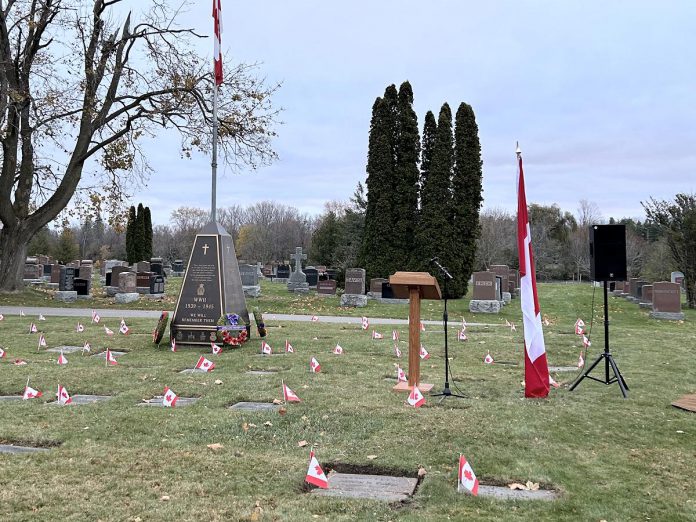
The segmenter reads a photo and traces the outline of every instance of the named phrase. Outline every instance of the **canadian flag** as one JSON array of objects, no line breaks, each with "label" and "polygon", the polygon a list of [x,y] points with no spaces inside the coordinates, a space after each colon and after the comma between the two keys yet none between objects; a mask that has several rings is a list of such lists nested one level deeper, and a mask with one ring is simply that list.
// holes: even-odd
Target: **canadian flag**
[{"label": "canadian flag", "polygon": [[290,343],[289,340],[286,340],[285,343],[285,352],[288,353],[294,353],[294,349]]},{"label": "canadian flag", "polygon": [[319,317],[315,315],[314,314],[311,318],[311,322],[317,322],[319,321]]},{"label": "canadian flag", "polygon": [[209,372],[211,371],[215,368],[215,364],[211,361],[201,355],[198,361],[195,366],[195,369],[201,369],[207,371],[205,372]]},{"label": "canadian flag", "polygon": [[426,360],[430,358],[430,355],[421,343],[419,355],[421,359]]},{"label": "canadian flag", "polygon": [[421,320],[420,325],[420,331],[425,331],[425,326],[423,322]]},{"label": "canadian flag", "polygon": [[20,317],[24,317],[25,315],[24,311],[21,308],[20,310],[20,314],[19,312]]},{"label": "canadian flag", "polygon": [[262,341],[261,349],[261,353],[267,355],[271,355],[272,353],[272,349],[270,345],[264,341]]},{"label": "canadian flag", "polygon": [[363,330],[367,330],[369,327],[369,321],[367,317],[362,317],[362,328]]},{"label": "canadian flag", "polygon": [[40,334],[39,339],[38,346],[41,347],[46,347],[47,345],[47,343],[44,334]]},{"label": "canadian flag", "polygon": [[460,329],[458,333],[458,340],[463,341],[467,341],[468,339],[464,329]]},{"label": "canadian flag", "polygon": [[128,335],[130,330],[129,329],[125,322],[122,321],[119,328],[119,331],[121,334]]},{"label": "canadian flag", "polygon": [[86,352],[91,352],[91,346],[89,342],[85,342],[82,349],[83,353]]},{"label": "canadian flag", "polygon": [[511,323],[510,327],[511,331],[516,331],[516,327],[514,323]]},{"label": "canadian flag", "polygon": [[92,322],[95,323],[99,323],[100,321],[100,317],[98,313],[94,310],[93,309],[91,316],[92,314]]},{"label": "canadian flag", "polygon": [[487,364],[492,364],[494,363],[494,359],[493,358],[490,354],[490,352],[488,352],[486,356],[484,358],[484,363]]},{"label": "canadian flag", "polygon": [[399,333],[397,330],[393,330],[392,335],[392,340],[395,341],[399,341]]},{"label": "canadian flag", "polygon": [[506,326],[509,327],[511,326],[511,324],[507,318],[505,321]]},{"label": "canadian flag", "polygon": [[1,346],[0,349],[0,358],[4,358],[6,357],[6,353],[4,349]]},{"label": "canadian flag", "polygon": [[461,330],[465,331],[467,327],[467,324],[464,318],[462,318],[462,321]]},{"label": "canadian flag", "polygon": [[397,380],[400,382],[405,382],[408,380],[404,371],[401,367],[397,366]]},{"label": "canadian flag", "polygon": [[176,342],[175,338],[171,338],[171,348],[170,348],[172,352],[176,352]]},{"label": "canadian flag", "polygon": [[218,86],[223,83],[222,56],[221,51],[221,35],[222,31],[221,8],[221,0],[213,0],[213,10],[212,15],[214,19],[214,74],[215,84]]},{"label": "canadian flag", "polygon": [[310,451],[310,459],[308,469],[306,476],[306,482],[307,482],[316,486],[323,489],[328,489],[328,480],[315,456],[314,451]]},{"label": "canadian flag", "polygon": [[400,349],[399,349],[398,345],[395,344],[394,347],[394,351],[397,358],[400,358],[402,354]]},{"label": "canadian flag", "polygon": [[0,314],[0,321],[4,320],[4,315],[2,314]]},{"label": "canadian flag", "polygon": [[163,398],[162,402],[164,407],[174,407],[178,399],[177,395],[168,387],[165,387],[164,392]]},{"label": "canadian flag", "polygon": [[458,482],[458,491],[467,491],[476,497],[478,493],[479,482],[470,465],[464,456],[460,455],[459,463]]},{"label": "canadian flag", "polygon": [[333,350],[333,354],[338,355],[343,354],[343,349],[338,343]]},{"label": "canadian flag", "polygon": [[106,349],[105,358],[107,364],[112,365],[116,365],[118,364],[116,359],[113,354],[110,350],[109,348]]},{"label": "canadian flag", "polygon": [[68,364],[68,360],[67,359],[64,355],[62,351],[61,351],[58,359],[57,362],[58,365],[64,365]]},{"label": "canadian flag", "polygon": [[65,387],[64,387],[60,385],[58,386],[57,399],[59,404],[62,405],[66,405],[71,403],[72,399],[69,395]]},{"label": "canadian flag", "polygon": [[46,320],[44,316],[41,314],[39,314],[39,318],[37,318],[41,321],[45,321]]},{"label": "canadian flag", "polygon": [[27,385],[25,388],[23,395],[23,400],[26,400],[34,398],[41,397],[42,396],[42,392],[34,389],[31,387]]},{"label": "canadian flag", "polygon": [[286,385],[284,383],[282,384],[283,390],[283,397],[285,402],[301,402],[300,398]]},{"label": "canadian flag", "polygon": [[582,353],[580,353],[577,365],[578,368],[582,368],[584,366],[585,362]]},{"label": "canadian flag", "polygon": [[518,204],[517,221],[518,226],[517,235],[519,262],[520,284],[520,299],[524,330],[525,364],[525,398],[542,398],[548,396],[549,389],[548,376],[548,366],[537,289],[535,268],[532,245],[531,231],[529,223],[521,152],[518,147],[516,151],[518,159]]},{"label": "canadian flag", "polygon": [[591,342],[587,336],[583,334],[582,336],[583,338],[583,346],[586,348],[590,346],[591,346]]},{"label": "canadian flag", "polygon": [[311,372],[315,373],[319,373],[321,371],[321,367],[318,361],[315,357],[312,357],[310,361],[310,368]]},{"label": "canadian flag", "polygon": [[560,384],[558,383],[549,375],[549,385],[555,388],[556,388],[560,387]]},{"label": "canadian flag", "polygon": [[582,335],[584,332],[585,323],[581,320],[583,319],[578,318],[574,326],[576,335]]},{"label": "canadian flag", "polygon": [[383,339],[383,335],[382,334],[377,332],[373,330],[372,335],[372,339]]},{"label": "canadian flag", "polygon": [[84,326],[79,322],[78,322],[76,327],[76,331],[79,333],[85,332],[84,331]]},{"label": "canadian flag", "polygon": [[421,407],[425,402],[425,398],[420,391],[416,385],[414,385],[409,395],[407,400],[408,404],[416,408]]},{"label": "canadian flag", "polygon": [[105,333],[109,336],[113,336],[114,334],[114,332],[105,325],[104,326]]},{"label": "canadian flag", "polygon": [[30,330],[29,328],[30,333],[37,333],[38,331],[38,330],[35,324],[32,322],[30,325]]},{"label": "canadian flag", "polygon": [[546,326],[550,326],[550,322],[549,322],[548,318],[544,317],[543,320],[543,325]]},{"label": "canadian flag", "polygon": [[219,355],[223,351],[222,347],[213,342],[211,342],[212,353],[216,355]]}]

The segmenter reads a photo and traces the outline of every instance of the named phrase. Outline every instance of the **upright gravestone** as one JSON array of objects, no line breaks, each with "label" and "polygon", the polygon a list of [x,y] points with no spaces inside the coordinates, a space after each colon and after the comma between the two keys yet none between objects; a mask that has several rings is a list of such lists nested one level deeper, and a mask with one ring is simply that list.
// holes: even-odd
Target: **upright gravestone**
[{"label": "upright gravestone", "polygon": [[301,264],[302,260],[306,259],[307,255],[302,253],[302,247],[296,247],[296,251],[291,257],[295,262],[295,269],[290,275],[287,285],[287,289],[292,292],[301,293],[307,293],[309,290],[309,286],[307,282],[305,273],[302,270]]},{"label": "upright gravestone", "polygon": [[650,314],[650,317],[658,319],[679,320],[684,320],[684,314],[681,310],[681,298],[680,285],[676,283],[666,282],[655,282],[653,285],[653,301],[653,310]]},{"label": "upright gravestone", "polygon": [[136,275],[136,282],[137,292],[141,294],[150,294],[150,279],[153,274],[152,272],[138,272]]},{"label": "upright gravestone", "polygon": [[78,298],[83,297],[90,297],[90,287],[89,280],[82,278],[74,278],[73,285],[74,289],[77,293]]},{"label": "upright gravestone", "polygon": [[134,268],[135,268],[136,273],[139,272],[149,272],[151,271],[150,262],[146,261],[143,260],[135,264]]},{"label": "upright gravestone", "polygon": [[365,269],[359,268],[351,268],[346,270],[345,283],[345,293],[341,296],[340,305],[345,306],[363,307],[367,305],[367,297],[365,293],[366,273]]},{"label": "upright gravestone", "polygon": [[614,284],[613,296],[620,296],[623,292],[624,286],[624,282],[622,281],[617,281]]},{"label": "upright gravestone", "polygon": [[54,264],[51,269],[51,277],[50,282],[54,284],[60,284],[61,276],[61,270],[66,267],[62,266],[64,265]]},{"label": "upright gravestone", "polygon": [[155,274],[158,275],[164,275],[163,266],[163,262],[162,258],[157,257],[155,258],[151,258],[150,263],[150,271]]},{"label": "upright gravestone", "polygon": [[382,278],[371,278],[370,281],[369,291],[367,295],[371,298],[378,298],[382,297],[382,287],[384,283],[388,283],[388,279]]},{"label": "upright gravestone", "polygon": [[119,293],[137,293],[137,275],[133,272],[128,271],[119,273],[118,278],[118,285]]},{"label": "upright gravestone", "polygon": [[196,235],[183,282],[170,328],[170,336],[183,344],[198,344],[207,345],[217,339],[217,323],[224,314],[236,314],[240,317],[239,323],[249,328],[250,320],[232,238],[219,223],[211,222]]},{"label": "upright gravestone", "polygon": [[246,264],[240,264],[239,269],[243,290],[246,297],[253,297],[255,298],[260,296],[260,286],[258,282],[258,273],[256,265]]},{"label": "upright gravestone", "polygon": [[276,275],[273,280],[280,283],[287,283],[290,276],[291,270],[291,266],[283,264],[277,267],[276,271]]},{"label": "upright gravestone", "polygon": [[317,268],[311,267],[305,267],[304,272],[306,277],[306,281],[310,288],[317,288],[317,283],[319,279],[319,272]]},{"label": "upright gravestone", "polygon": [[74,291],[74,282],[76,269],[73,267],[62,267],[60,270],[59,291]]},{"label": "upright gravestone", "polygon": [[637,286],[639,279],[640,278],[633,277],[629,278],[628,293],[628,294],[624,296],[627,300],[632,301],[636,299],[637,290]]},{"label": "upright gravestone", "polygon": [[150,284],[149,282],[150,290],[150,294],[160,295],[165,293],[165,280],[163,275],[153,274],[150,278]]},{"label": "upright gravestone", "polygon": [[482,272],[473,272],[473,281],[472,298],[469,305],[470,312],[475,313],[499,313],[501,308],[501,302],[498,298],[497,291],[497,284],[496,273],[486,271]]},{"label": "upright gravestone", "polygon": [[317,291],[318,295],[327,296],[335,295],[337,286],[336,281],[332,280],[319,280],[317,284]]},{"label": "upright gravestone", "polygon": [[183,260],[179,259],[175,259],[172,265],[172,275],[175,276],[180,277],[184,275],[184,270]]},{"label": "upright gravestone", "polygon": [[641,298],[639,304],[640,308],[652,308],[653,290],[653,285],[647,284],[642,286],[641,293]]},{"label": "upright gravestone", "polygon": [[118,287],[119,283],[119,275],[125,272],[129,272],[129,268],[121,265],[117,265],[112,268],[111,274],[111,286]]},{"label": "upright gravestone", "polygon": [[491,265],[489,269],[501,278],[500,285],[499,284],[500,290],[501,298],[505,303],[509,303],[511,298],[511,294],[509,290],[510,286],[510,271],[508,265]]},{"label": "upright gravestone", "polygon": [[334,269],[327,269],[326,272],[328,279],[336,281],[338,279],[339,271],[340,270]]}]

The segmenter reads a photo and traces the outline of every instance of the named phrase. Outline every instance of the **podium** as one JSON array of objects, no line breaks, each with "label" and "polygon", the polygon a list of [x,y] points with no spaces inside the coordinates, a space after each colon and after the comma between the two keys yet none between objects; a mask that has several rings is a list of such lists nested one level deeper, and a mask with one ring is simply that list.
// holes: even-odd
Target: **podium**
[{"label": "podium", "polygon": [[423,392],[431,391],[433,384],[420,383],[420,303],[421,299],[441,300],[442,295],[436,278],[425,272],[397,272],[389,277],[390,284],[396,298],[409,299],[409,344],[408,367],[408,383],[399,382],[393,389],[397,391],[410,391],[415,384]]}]

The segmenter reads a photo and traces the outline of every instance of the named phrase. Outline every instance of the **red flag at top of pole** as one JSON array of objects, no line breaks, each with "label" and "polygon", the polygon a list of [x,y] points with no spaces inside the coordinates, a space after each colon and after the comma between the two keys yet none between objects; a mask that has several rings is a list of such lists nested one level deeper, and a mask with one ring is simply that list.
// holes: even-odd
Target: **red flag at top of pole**
[{"label": "red flag at top of pole", "polygon": [[212,15],[214,19],[214,73],[216,85],[221,85],[223,81],[221,46],[221,34],[222,30],[221,13],[221,0],[213,0],[213,10]]},{"label": "red flag at top of pole", "polygon": [[521,151],[518,146],[517,150],[518,164],[518,242],[521,308],[523,317],[525,348],[525,397],[532,398],[542,398],[547,397],[549,390],[549,377],[539,302],[537,291],[534,260],[531,241],[531,234],[527,208]]}]

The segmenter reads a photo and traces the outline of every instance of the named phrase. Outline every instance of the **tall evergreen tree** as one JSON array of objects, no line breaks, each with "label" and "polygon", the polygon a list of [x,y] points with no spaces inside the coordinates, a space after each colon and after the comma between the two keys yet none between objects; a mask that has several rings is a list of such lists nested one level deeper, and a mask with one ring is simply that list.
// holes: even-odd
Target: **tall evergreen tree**
[{"label": "tall evergreen tree", "polygon": [[322,219],[321,223],[314,232],[312,236],[312,244],[310,252],[310,259],[317,264],[330,266],[335,266],[336,253],[341,239],[341,225],[335,212],[329,210]]},{"label": "tall evergreen tree", "polygon": [[[423,197],[427,198],[428,194],[422,190],[426,184],[430,171],[437,130],[437,125],[436,120],[432,111],[428,111],[425,117],[422,140],[420,172],[419,186],[420,192],[420,208],[422,208],[424,201]],[[426,206],[430,203],[425,202]]]},{"label": "tall evergreen tree", "polygon": [[145,207],[143,216],[144,226],[143,259],[148,261],[152,258],[153,252],[153,229],[152,225],[151,212],[149,207]]},{"label": "tall evergreen tree", "polygon": [[135,246],[135,239],[136,217],[136,210],[134,206],[130,206],[126,228],[126,255],[128,263],[132,263],[136,262],[137,252],[134,250]]},{"label": "tall evergreen tree", "polygon": [[398,270],[409,270],[419,267],[422,263],[422,257],[419,249],[415,248],[416,244],[413,232],[418,216],[418,200],[420,141],[417,116],[413,108],[413,92],[410,82],[406,81],[401,84],[398,94],[398,114],[396,134],[396,149],[395,166],[392,195],[394,204],[393,213],[394,219],[390,233],[394,248],[399,255],[392,259],[392,264],[386,276]]},{"label": "tall evergreen tree", "polygon": [[145,214],[143,204],[139,203],[136,216],[134,238],[134,252],[137,259],[133,262],[138,262],[144,260],[146,235],[145,234]]},{"label": "tall evergreen tree", "polygon": [[394,217],[392,198],[392,186],[395,160],[395,139],[397,123],[397,113],[398,95],[395,85],[390,85],[386,90],[383,98],[378,97],[373,105],[368,145],[367,176],[366,182],[367,202],[362,246],[358,262],[366,269],[368,277],[383,277],[390,274],[393,258],[400,256],[389,237]]},{"label": "tall evergreen tree", "polygon": [[476,253],[476,244],[480,233],[479,214],[482,201],[482,171],[481,148],[478,133],[478,128],[472,106],[461,102],[455,117],[455,162],[452,181],[453,202],[452,207],[452,219],[456,241],[452,241],[452,249],[456,256],[452,263],[453,273],[452,294],[459,297],[466,294],[469,280],[474,268]]},{"label": "tall evergreen tree", "polygon": [[[451,218],[451,181],[454,161],[453,152],[452,117],[450,106],[446,102],[441,108],[438,119],[429,170],[421,188],[421,208],[419,225],[417,233],[419,250],[423,259],[438,257],[443,265],[450,269],[454,267],[455,256],[452,250],[452,245],[457,239],[453,229]],[[435,271],[430,271],[438,277],[441,288],[444,283],[441,275]],[[448,282],[448,292],[450,298],[454,295]]]}]

